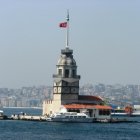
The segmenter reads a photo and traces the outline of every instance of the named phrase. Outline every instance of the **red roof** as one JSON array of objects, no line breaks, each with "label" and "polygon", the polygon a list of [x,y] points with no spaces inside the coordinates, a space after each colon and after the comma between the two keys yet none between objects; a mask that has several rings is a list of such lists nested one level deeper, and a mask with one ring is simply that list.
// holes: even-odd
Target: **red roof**
[{"label": "red roof", "polygon": [[98,109],[106,109],[111,110],[112,108],[112,107],[104,105],[95,105],[95,108]]},{"label": "red roof", "polygon": [[99,105],[95,105],[81,104],[67,104],[69,105],[65,105],[63,106],[67,109],[91,109],[95,108],[96,109],[102,109],[109,110],[113,109],[109,106]]},{"label": "red roof", "polygon": [[103,101],[103,99],[99,96],[86,95],[79,95],[79,100],[88,100],[92,101],[90,100],[99,101]]}]

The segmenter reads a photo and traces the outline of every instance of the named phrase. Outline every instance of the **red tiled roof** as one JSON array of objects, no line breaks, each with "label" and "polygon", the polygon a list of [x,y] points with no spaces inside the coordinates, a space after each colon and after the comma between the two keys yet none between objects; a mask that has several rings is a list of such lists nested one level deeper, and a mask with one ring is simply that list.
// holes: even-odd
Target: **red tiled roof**
[{"label": "red tiled roof", "polygon": [[95,105],[95,108],[98,109],[107,109],[111,110],[112,108],[112,107],[104,105]]},{"label": "red tiled roof", "polygon": [[109,110],[113,109],[109,106],[99,105],[95,105],[81,104],[67,104],[69,105],[65,105],[63,106],[67,109],[89,109],[93,108],[98,109],[104,109]]},{"label": "red tiled roof", "polygon": [[99,101],[103,101],[103,99],[101,97],[97,96],[85,95],[79,95],[79,100],[88,100],[92,101],[90,100]]}]

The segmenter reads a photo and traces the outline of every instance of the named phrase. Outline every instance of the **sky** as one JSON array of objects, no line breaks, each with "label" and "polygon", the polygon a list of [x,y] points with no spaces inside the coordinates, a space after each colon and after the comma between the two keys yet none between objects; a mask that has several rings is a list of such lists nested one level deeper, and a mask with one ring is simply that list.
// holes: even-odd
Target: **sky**
[{"label": "sky", "polygon": [[65,49],[65,38],[66,30],[59,28],[59,23],[66,21],[67,9],[69,9],[70,17],[70,47],[74,52],[74,58],[78,66],[78,74],[81,75],[80,86],[88,83],[95,84],[99,83],[110,84],[140,84],[140,9],[140,0],[0,0],[0,88],[19,88],[24,86],[53,85],[53,80],[52,75],[56,73],[56,65],[61,53],[61,49]]}]

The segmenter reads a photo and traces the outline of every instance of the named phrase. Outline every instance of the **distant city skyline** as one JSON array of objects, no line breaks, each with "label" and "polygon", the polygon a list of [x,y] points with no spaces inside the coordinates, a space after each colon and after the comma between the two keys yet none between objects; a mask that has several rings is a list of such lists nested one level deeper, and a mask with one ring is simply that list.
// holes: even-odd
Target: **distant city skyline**
[{"label": "distant city skyline", "polygon": [[61,53],[61,49],[65,48],[65,39],[66,30],[59,28],[59,23],[66,21],[67,9],[69,9],[70,17],[70,47],[74,52],[74,58],[78,66],[78,75],[81,75],[80,85],[88,83],[97,84],[95,83],[114,84],[136,84],[140,85],[140,43],[139,39],[140,33],[140,19],[139,15],[140,11],[140,0],[131,1],[133,0],[119,0],[115,1],[109,0],[104,1],[102,0],[75,0],[63,0],[59,1],[55,0],[41,0],[43,1],[35,0],[11,0],[4,1],[0,0],[0,20],[1,18],[0,27],[0,88],[4,87],[13,88],[19,88],[25,86],[47,85],[52,86],[53,82],[52,75],[56,73],[56,64]]}]

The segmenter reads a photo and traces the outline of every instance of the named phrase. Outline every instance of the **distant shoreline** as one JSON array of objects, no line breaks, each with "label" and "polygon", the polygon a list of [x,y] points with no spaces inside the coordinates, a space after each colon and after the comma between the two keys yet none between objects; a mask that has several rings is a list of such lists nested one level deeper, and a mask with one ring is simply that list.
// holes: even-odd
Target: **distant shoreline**
[{"label": "distant shoreline", "polygon": [[42,109],[42,107],[2,107],[5,108],[23,108],[28,109],[26,108],[31,109]]}]

